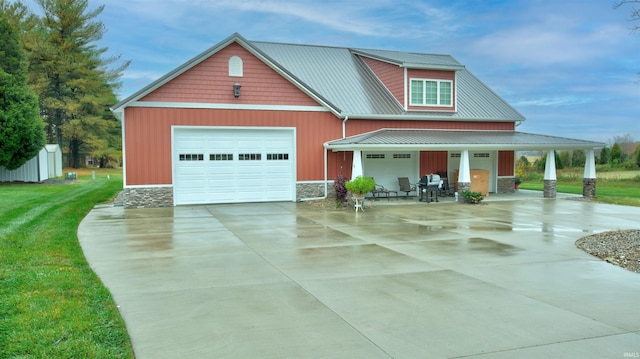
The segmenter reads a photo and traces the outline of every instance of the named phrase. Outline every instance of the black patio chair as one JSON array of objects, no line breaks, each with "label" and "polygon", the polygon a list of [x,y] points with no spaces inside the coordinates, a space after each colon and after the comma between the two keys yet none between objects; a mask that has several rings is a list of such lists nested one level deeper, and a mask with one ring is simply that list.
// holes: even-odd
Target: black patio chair
[{"label": "black patio chair", "polygon": [[416,185],[412,185],[409,181],[408,177],[399,177],[398,179],[399,187],[399,191],[401,192],[405,192],[405,198],[409,197],[409,193],[417,191]]}]

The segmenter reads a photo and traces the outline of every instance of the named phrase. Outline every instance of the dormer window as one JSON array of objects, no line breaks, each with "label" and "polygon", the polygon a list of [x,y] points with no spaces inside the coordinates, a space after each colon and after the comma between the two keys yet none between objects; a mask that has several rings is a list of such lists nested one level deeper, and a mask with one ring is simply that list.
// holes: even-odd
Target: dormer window
[{"label": "dormer window", "polygon": [[449,80],[425,79],[410,79],[410,85],[411,92],[410,95],[410,105],[415,106],[438,106],[449,107],[453,106],[453,83]]},{"label": "dormer window", "polygon": [[243,77],[243,62],[241,58],[237,56],[232,56],[229,60],[228,65],[229,69],[229,76],[232,77]]}]

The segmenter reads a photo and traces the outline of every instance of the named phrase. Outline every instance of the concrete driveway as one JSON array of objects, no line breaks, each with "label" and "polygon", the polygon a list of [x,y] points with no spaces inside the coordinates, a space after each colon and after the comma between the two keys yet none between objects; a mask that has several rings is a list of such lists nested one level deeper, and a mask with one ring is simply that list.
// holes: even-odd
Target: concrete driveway
[{"label": "concrete driveway", "polygon": [[450,203],[417,204],[410,201],[384,201],[362,213],[319,209],[305,203],[238,204],[126,210],[111,206],[95,207],[79,226],[79,239],[88,261],[112,293],[127,324],[137,358],[471,358],[559,357],[619,358],[640,356],[640,276],[592,257],[573,246],[578,238],[607,230],[639,228],[640,208],[606,205],[566,199],[544,199],[536,197],[469,205]]}]

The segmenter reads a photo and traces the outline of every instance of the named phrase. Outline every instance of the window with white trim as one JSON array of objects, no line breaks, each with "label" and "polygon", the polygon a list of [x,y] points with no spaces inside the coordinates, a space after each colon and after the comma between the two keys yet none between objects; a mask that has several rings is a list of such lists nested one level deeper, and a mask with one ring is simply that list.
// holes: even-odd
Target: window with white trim
[{"label": "window with white trim", "polygon": [[203,161],[204,159],[204,154],[179,154],[179,161]]},{"label": "window with white trim", "polygon": [[409,159],[411,158],[411,154],[405,153],[394,153],[393,156],[394,159]]},{"label": "window with white trim", "polygon": [[288,160],[289,158],[288,153],[271,153],[267,154],[267,160],[271,161],[272,160]]},{"label": "window with white trim", "polygon": [[369,159],[385,159],[385,154],[379,154],[373,153],[375,154],[366,154],[366,158]]},{"label": "window with white trim", "polygon": [[240,154],[238,155],[238,159],[241,161],[257,161],[261,160],[261,154],[259,153],[246,153],[244,154]]},{"label": "window with white trim", "polygon": [[444,106],[449,107],[453,105],[453,82],[449,80],[421,79],[410,79],[410,104],[414,106]]},{"label": "window with white trim", "polygon": [[210,154],[210,161],[233,161],[233,154]]}]

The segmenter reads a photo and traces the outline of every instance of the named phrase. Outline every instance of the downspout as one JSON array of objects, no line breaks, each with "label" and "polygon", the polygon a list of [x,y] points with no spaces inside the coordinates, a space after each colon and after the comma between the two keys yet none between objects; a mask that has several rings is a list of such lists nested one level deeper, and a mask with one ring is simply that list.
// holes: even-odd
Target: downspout
[{"label": "downspout", "polygon": [[346,138],[346,123],[349,119],[349,116],[347,115],[345,115],[345,117],[342,123],[342,137],[343,139]]}]

